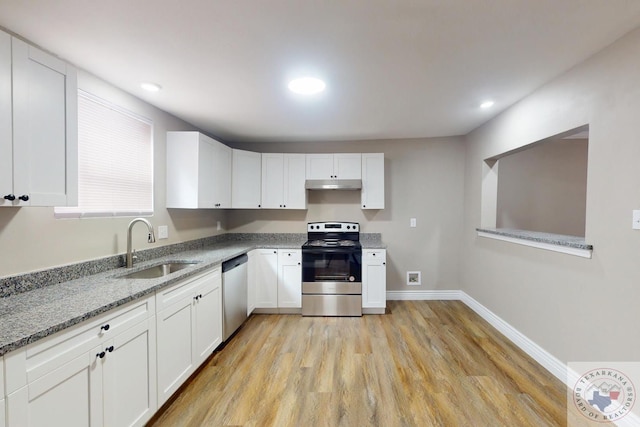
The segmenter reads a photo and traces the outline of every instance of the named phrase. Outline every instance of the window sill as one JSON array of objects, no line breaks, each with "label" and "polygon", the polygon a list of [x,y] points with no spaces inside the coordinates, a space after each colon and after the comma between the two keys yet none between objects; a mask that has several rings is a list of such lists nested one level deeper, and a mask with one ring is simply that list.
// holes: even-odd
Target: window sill
[{"label": "window sill", "polygon": [[546,233],[522,230],[504,229],[496,229],[476,228],[478,236],[532,247],[547,250],[553,251],[590,259],[592,256],[593,246],[585,243],[584,238],[580,237]]}]

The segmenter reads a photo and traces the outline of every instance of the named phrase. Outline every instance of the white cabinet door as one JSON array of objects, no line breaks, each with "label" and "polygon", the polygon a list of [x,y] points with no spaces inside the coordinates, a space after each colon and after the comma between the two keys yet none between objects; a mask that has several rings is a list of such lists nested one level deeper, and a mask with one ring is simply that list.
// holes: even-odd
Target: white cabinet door
[{"label": "white cabinet door", "polygon": [[5,403],[5,399],[0,399],[0,427],[5,427],[6,425],[6,420]]},{"label": "white cabinet door", "polygon": [[12,393],[7,398],[7,421],[8,427],[41,427],[60,426],[71,427],[102,426],[103,413],[102,398],[102,362],[96,355],[102,350],[97,346],[94,350],[78,357],[27,385]]},{"label": "white cabinet door", "polygon": [[232,195],[231,208],[254,209],[260,208],[261,202],[261,153],[252,152],[243,150],[232,149]]},{"label": "white cabinet door", "polygon": [[7,205],[12,205],[12,202],[3,197],[13,195],[13,164],[12,131],[12,107],[11,50],[11,37],[0,30],[0,206]]},{"label": "white cabinet door", "polygon": [[167,163],[166,167],[167,181],[166,204],[168,208],[214,208],[214,183],[215,178],[213,167],[215,154],[213,140],[197,132],[167,132]]},{"label": "white cabinet door", "polygon": [[284,155],[280,153],[262,153],[262,169],[261,208],[272,209],[282,208],[284,197],[284,189],[283,185],[284,179]]},{"label": "white cabinet door", "polygon": [[191,131],[185,132],[177,132],[169,131],[167,135],[167,160],[166,169],[167,183],[166,204],[167,208],[186,208],[190,209],[205,208],[229,208],[231,204],[231,149],[215,140],[198,132]]},{"label": "white cabinet door", "polygon": [[278,250],[278,280],[277,299],[279,308],[301,308],[301,250],[281,250]]},{"label": "white cabinet door", "polygon": [[385,205],[385,192],[384,157],[384,153],[364,153],[362,156],[362,182],[361,199],[362,209],[384,209]]},{"label": "white cabinet door", "polygon": [[334,161],[333,174],[335,179],[361,179],[361,172],[362,162],[360,153],[337,153],[333,155],[334,157]]},{"label": "white cabinet door", "polygon": [[307,193],[305,189],[305,154],[284,154],[284,180],[283,185],[284,189],[283,200],[283,208],[290,209],[307,209]]},{"label": "white cabinet door", "polygon": [[103,386],[104,422],[105,426],[143,426],[151,417],[157,409],[156,368],[156,342],[155,317],[151,317],[106,342],[104,348],[105,356],[98,361],[103,364]]},{"label": "white cabinet door", "polygon": [[306,179],[322,179],[326,180],[334,178],[334,161],[333,154],[306,154]]},{"label": "white cabinet door", "polygon": [[386,308],[386,250],[380,249],[363,249],[362,274],[362,296],[363,308]]},{"label": "white cabinet door", "polygon": [[193,335],[193,312],[195,303],[193,295],[189,294],[157,314],[157,373],[158,403],[159,407],[173,394],[195,369],[194,362],[195,345]]},{"label": "white cabinet door", "polygon": [[214,176],[213,186],[214,188],[214,208],[231,208],[231,178],[232,156],[232,150],[227,146],[217,141],[214,140],[214,164],[212,165]]},{"label": "white cabinet door", "polygon": [[27,206],[77,206],[78,168],[77,147],[77,78],[75,68],[56,58],[16,38],[12,38],[12,85],[13,129],[13,193],[16,198],[13,204]]},{"label": "white cabinet door", "polygon": [[248,253],[247,280],[247,314],[249,317],[256,307],[256,287],[258,279],[256,272],[257,271],[255,263],[256,263],[257,250],[253,250]]},{"label": "white cabinet door", "polygon": [[222,300],[221,277],[221,270],[218,268],[204,278],[204,281],[196,288],[194,317],[194,322],[195,364],[197,368],[222,342]]},{"label": "white cabinet door", "polygon": [[262,200],[261,207],[271,209],[307,209],[307,200],[305,186],[305,154],[262,153]]},{"label": "white cabinet door", "polygon": [[361,153],[337,153],[335,154],[306,154],[306,179],[322,180],[339,179],[361,179]]},{"label": "white cabinet door", "polygon": [[256,282],[256,308],[277,308],[278,304],[278,255],[277,250],[271,249],[257,249],[255,259],[254,257],[255,272],[258,279]]}]

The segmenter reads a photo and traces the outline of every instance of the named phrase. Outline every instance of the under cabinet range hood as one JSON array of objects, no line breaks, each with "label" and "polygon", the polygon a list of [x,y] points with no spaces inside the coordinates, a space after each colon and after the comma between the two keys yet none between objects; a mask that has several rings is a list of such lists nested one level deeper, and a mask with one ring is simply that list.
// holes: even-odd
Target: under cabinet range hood
[{"label": "under cabinet range hood", "polygon": [[305,185],[305,189],[310,190],[358,190],[362,189],[362,180],[358,179],[327,179],[325,180],[306,180]]}]

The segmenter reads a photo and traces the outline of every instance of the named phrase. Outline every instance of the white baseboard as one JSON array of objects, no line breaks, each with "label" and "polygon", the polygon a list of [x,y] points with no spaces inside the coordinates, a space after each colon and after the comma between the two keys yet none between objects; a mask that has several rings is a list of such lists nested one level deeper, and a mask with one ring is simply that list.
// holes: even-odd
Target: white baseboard
[{"label": "white baseboard", "polygon": [[460,291],[460,300],[464,303],[526,353],[556,377],[568,386],[573,387],[573,383],[569,384],[569,378],[567,378],[567,365],[552,355],[522,333],[467,294],[463,291]]}]

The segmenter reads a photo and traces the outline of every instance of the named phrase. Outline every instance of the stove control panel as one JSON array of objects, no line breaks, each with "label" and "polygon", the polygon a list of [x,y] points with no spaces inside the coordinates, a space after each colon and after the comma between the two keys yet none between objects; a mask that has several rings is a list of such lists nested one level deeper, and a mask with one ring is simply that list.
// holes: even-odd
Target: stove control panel
[{"label": "stove control panel", "polygon": [[359,231],[359,224],[351,222],[315,222],[313,223],[308,223],[308,232],[350,232]]}]

